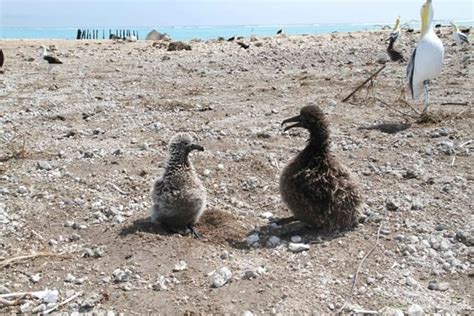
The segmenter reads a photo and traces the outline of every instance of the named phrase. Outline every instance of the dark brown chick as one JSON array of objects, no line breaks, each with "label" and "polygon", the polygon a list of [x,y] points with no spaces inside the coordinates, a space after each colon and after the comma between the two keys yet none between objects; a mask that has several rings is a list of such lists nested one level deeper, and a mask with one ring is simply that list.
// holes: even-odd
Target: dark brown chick
[{"label": "dark brown chick", "polygon": [[280,195],[296,219],[304,222],[314,227],[332,230],[347,230],[357,225],[362,198],[358,188],[348,172],[330,152],[330,145],[328,124],[323,113],[318,107],[310,105],[302,108],[299,115],[283,121],[282,125],[289,123],[295,124],[285,127],[285,131],[297,127],[305,128],[311,133],[306,147],[284,168],[280,178]]}]

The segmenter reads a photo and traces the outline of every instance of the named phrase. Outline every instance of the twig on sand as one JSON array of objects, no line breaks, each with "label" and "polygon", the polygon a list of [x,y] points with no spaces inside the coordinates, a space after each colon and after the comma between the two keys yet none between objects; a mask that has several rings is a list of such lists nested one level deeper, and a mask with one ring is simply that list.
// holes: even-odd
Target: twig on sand
[{"label": "twig on sand", "polygon": [[0,261],[0,268],[3,268],[26,261],[32,259],[40,257],[47,257],[62,256],[62,255],[49,252],[39,252],[34,254],[8,258],[4,260]]},{"label": "twig on sand", "polygon": [[65,305],[79,296],[80,296],[84,293],[81,291],[76,293],[67,299],[62,302],[59,303],[53,307],[49,309],[44,311],[42,314],[48,314],[52,312]]},{"label": "twig on sand", "polygon": [[387,66],[385,65],[384,65],[380,68],[367,79],[362,83],[345,98],[341,101],[343,102],[346,102],[356,93],[369,82],[376,78],[379,73]]},{"label": "twig on sand", "polygon": [[358,275],[362,266],[365,261],[372,253],[378,246],[379,242],[382,225],[383,222],[381,222],[378,228],[376,239],[376,241],[374,245],[370,250],[362,259],[359,264],[353,277],[352,284],[350,291],[339,311],[338,314],[342,313],[347,304],[349,303],[352,298]]},{"label": "twig on sand", "polygon": [[[399,110],[386,102],[383,100],[377,97],[376,100],[380,102],[385,106],[397,112],[403,116],[408,117],[414,119],[418,118],[416,117],[418,116],[414,116]],[[416,110],[412,108],[415,112],[416,112]],[[419,114],[418,111],[417,114]]]},{"label": "twig on sand", "polygon": [[468,105],[468,102],[445,102],[440,104],[443,106],[446,105],[451,105],[466,106]]},{"label": "twig on sand", "polygon": [[414,112],[419,115],[423,114],[421,113],[408,102],[405,100],[401,98],[399,98],[398,101],[399,101],[411,108],[413,112]]},{"label": "twig on sand", "polygon": [[14,292],[16,293],[12,293],[0,294],[0,299],[15,298],[19,298],[23,297],[27,295],[31,295],[31,292]]},{"label": "twig on sand", "polygon": [[121,189],[116,185],[110,182],[107,182],[107,184],[108,184],[117,191],[121,194],[123,195],[127,195],[129,194],[125,191],[124,191]]}]

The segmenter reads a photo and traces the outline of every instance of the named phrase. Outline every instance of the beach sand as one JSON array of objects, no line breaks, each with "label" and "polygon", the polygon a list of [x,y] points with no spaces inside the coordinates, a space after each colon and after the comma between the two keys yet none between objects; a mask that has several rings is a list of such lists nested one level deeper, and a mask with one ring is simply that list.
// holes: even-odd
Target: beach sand
[{"label": "beach sand", "polygon": [[[58,289],[60,302],[80,291],[84,293],[62,307],[62,311],[112,311],[130,314],[159,313],[268,313],[336,312],[349,294],[357,266],[375,244],[378,228],[382,225],[378,246],[361,267],[348,309],[378,311],[389,306],[407,312],[416,303],[426,312],[472,312],[473,174],[472,170],[473,100],[472,62],[461,62],[470,56],[472,47],[451,46],[450,29],[441,29],[446,51],[443,72],[431,87],[431,122],[417,123],[395,135],[360,128],[376,124],[414,122],[414,111],[399,98],[421,111],[422,99],[415,102],[404,96],[406,63],[387,63],[369,91],[363,89],[346,104],[340,101],[381,66],[389,31],[247,39],[242,40],[251,46],[245,51],[234,42],[190,41],[191,51],[167,51],[148,42],[124,43],[108,41],[0,40],[5,56],[4,74],[0,74],[0,261],[44,250],[60,256],[33,258],[1,268],[0,284],[14,292]],[[280,124],[282,120],[295,115],[309,102],[321,106],[331,125],[333,151],[356,176],[365,195],[364,222],[355,230],[338,236],[306,229],[292,234],[288,227],[273,228],[267,217],[281,218],[291,215],[280,199],[278,181],[280,170],[304,146],[307,135],[302,129],[283,134]],[[204,238],[168,234],[148,223],[151,185],[158,176],[166,156],[167,141],[177,132],[193,132],[206,150],[192,155],[192,160],[208,191],[209,205],[197,228]],[[54,45],[63,63],[49,73],[46,65],[38,63],[38,45]],[[233,278],[221,288],[212,288],[212,272],[224,266],[231,268]],[[404,33],[399,48],[408,60],[419,34]],[[287,246],[294,234],[310,244],[308,252],[292,253]],[[258,233],[260,242],[249,247],[246,237]],[[172,271],[181,259],[188,263],[184,271]],[[19,305],[0,307],[0,312],[19,311]],[[281,237],[276,246],[266,243],[272,235]],[[36,300],[25,298],[33,309],[40,303]]]}]

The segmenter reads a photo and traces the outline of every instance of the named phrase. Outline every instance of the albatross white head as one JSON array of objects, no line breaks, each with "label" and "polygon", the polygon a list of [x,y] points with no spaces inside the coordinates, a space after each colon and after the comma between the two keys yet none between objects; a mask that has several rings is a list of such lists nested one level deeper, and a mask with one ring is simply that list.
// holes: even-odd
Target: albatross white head
[{"label": "albatross white head", "polygon": [[396,32],[400,30],[400,16],[398,16],[395,23],[393,30],[393,32]]},{"label": "albatross white head", "polygon": [[48,51],[45,45],[41,45],[38,49],[38,50],[40,53],[40,57],[42,57],[42,58],[47,55],[48,55]]},{"label": "albatross white head", "polygon": [[432,25],[433,17],[434,13],[433,11],[432,0],[426,0],[426,1],[423,5],[420,12],[421,16],[421,21],[422,25],[421,30],[421,37],[423,37],[428,31],[433,30]]},{"label": "albatross white head", "polygon": [[455,23],[451,21],[450,23],[452,27],[453,27],[455,32],[459,32],[459,28]]}]

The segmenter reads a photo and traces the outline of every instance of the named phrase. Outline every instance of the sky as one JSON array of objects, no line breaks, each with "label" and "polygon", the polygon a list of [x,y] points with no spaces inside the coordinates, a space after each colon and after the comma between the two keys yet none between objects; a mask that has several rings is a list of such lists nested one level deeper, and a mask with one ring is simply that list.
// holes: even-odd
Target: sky
[{"label": "sky", "polygon": [[[424,0],[264,0],[98,0],[0,0],[0,27],[143,27],[166,26],[217,26],[240,25],[279,25],[302,24],[351,23],[393,23],[396,16],[401,15],[403,21],[419,20],[419,11]],[[433,0],[435,12],[435,20],[474,20],[474,0]]]}]

